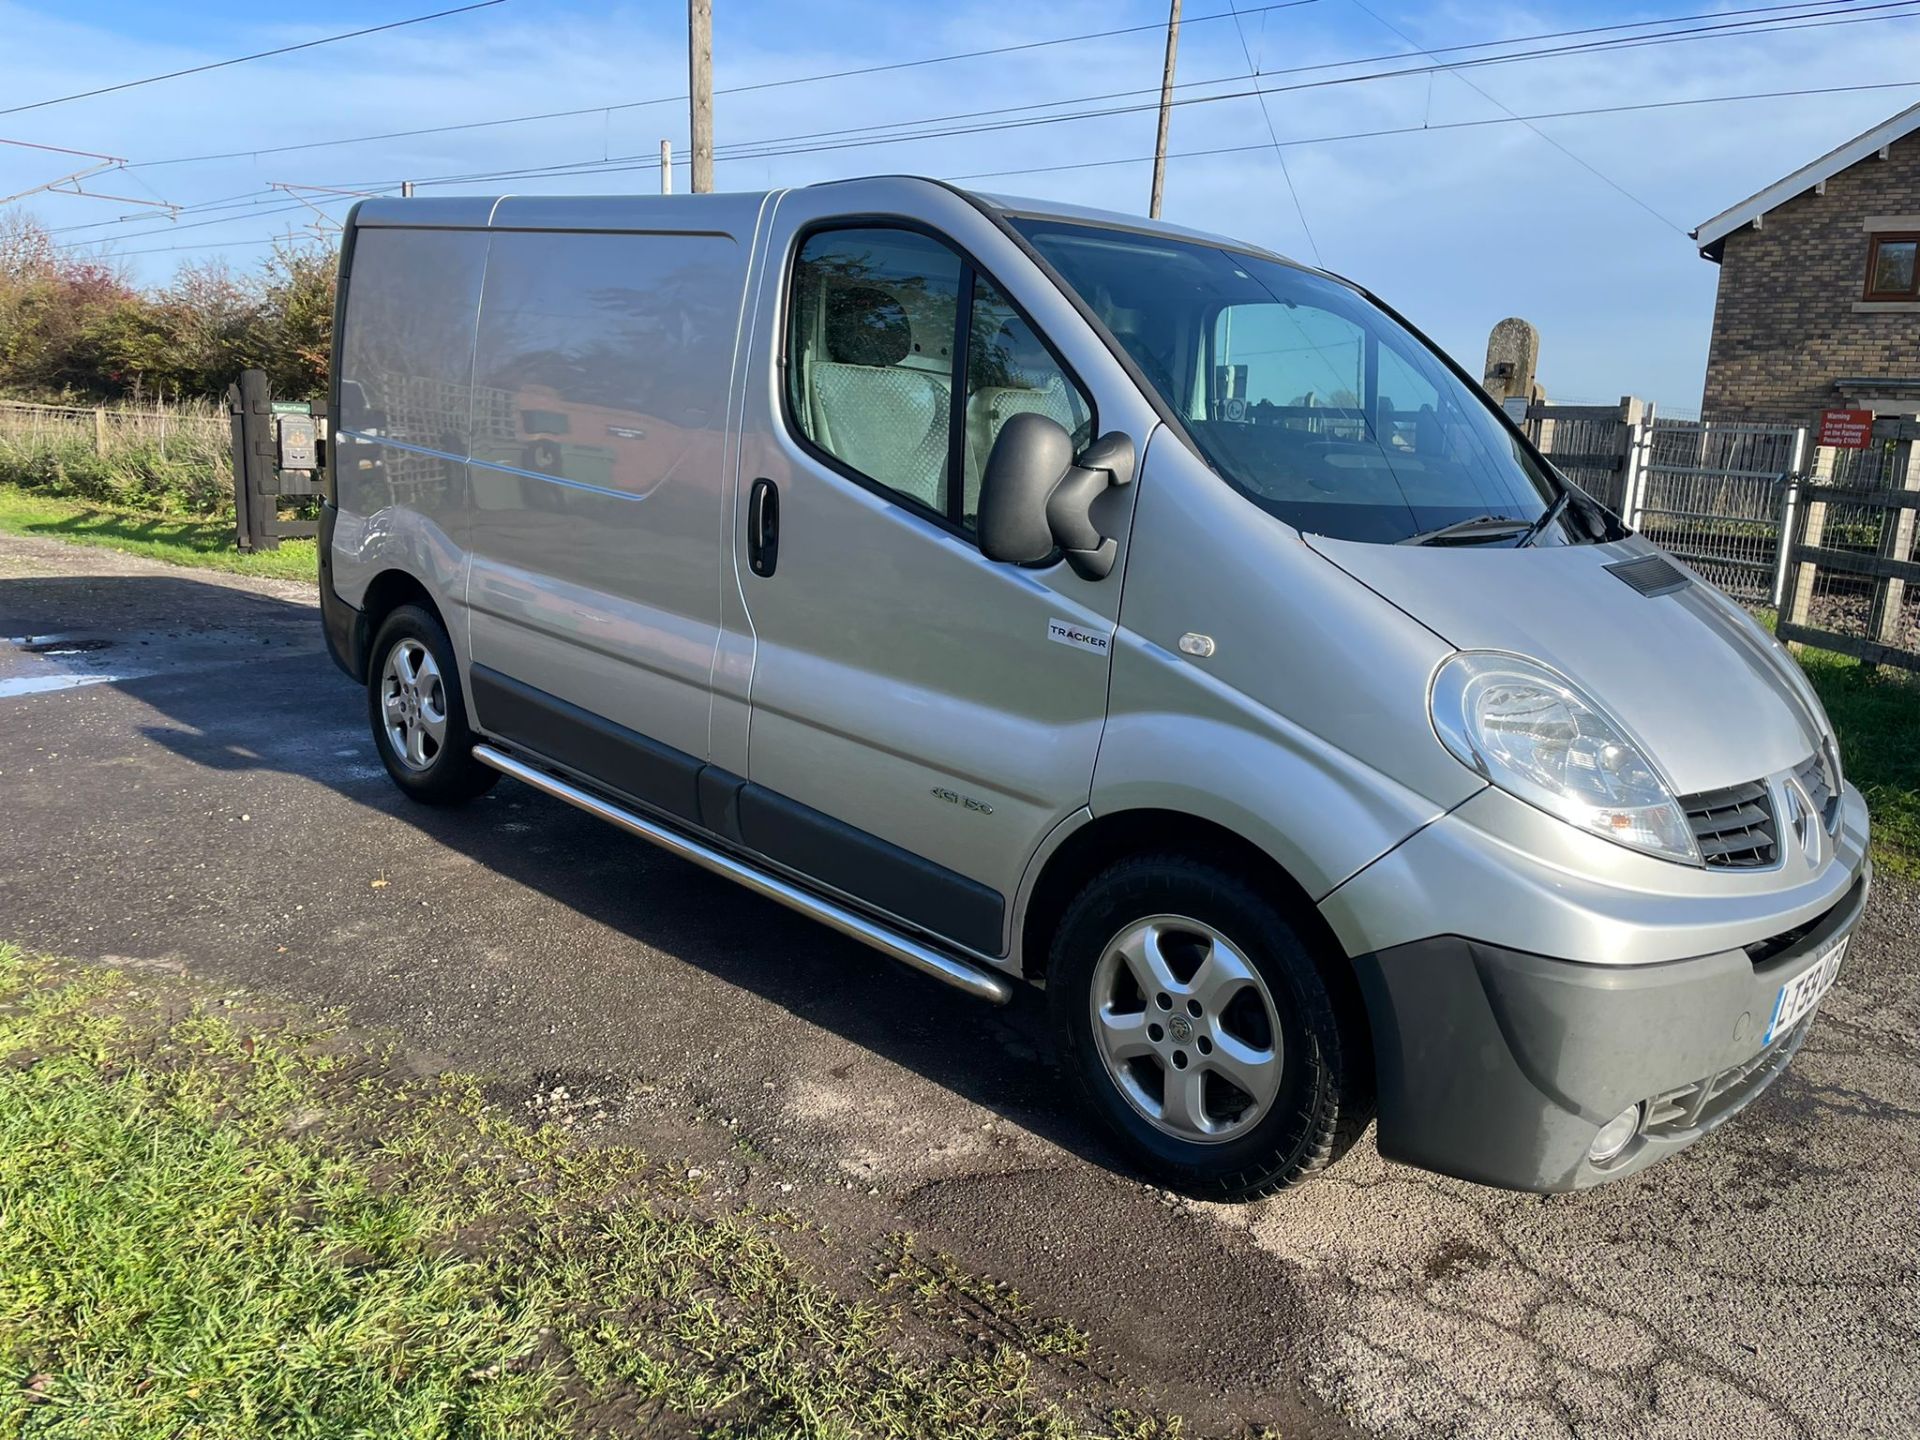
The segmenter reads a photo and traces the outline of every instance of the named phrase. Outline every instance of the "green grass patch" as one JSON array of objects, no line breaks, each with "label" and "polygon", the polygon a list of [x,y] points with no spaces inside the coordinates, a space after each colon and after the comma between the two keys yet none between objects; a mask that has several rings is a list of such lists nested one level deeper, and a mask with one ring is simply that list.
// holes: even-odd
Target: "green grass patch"
[{"label": "green grass patch", "polygon": [[174,564],[294,580],[314,580],[317,576],[317,549],[314,540],[284,540],[277,550],[252,553],[237,549],[232,519],[169,516],[29,492],[16,486],[0,484],[0,532],[48,537],[79,544],[101,546]]},{"label": "green grass patch", "polygon": [[[412,1078],[363,1042],[212,1002],[185,982],[84,970],[0,946],[0,1436],[259,1440],[301,1437],[552,1437],[681,1434],[746,1437],[1178,1437],[1179,1422],[1096,1407],[1084,1368],[1065,1380],[1052,1359],[1085,1353],[1085,1336],[902,1238],[877,1275],[831,1285],[800,1250],[832,1245],[831,1233],[747,1208],[727,1208],[637,1152],[529,1129],[488,1106],[472,1080]],[[947,1313],[959,1302],[1006,1318],[996,1337]]]},{"label": "green grass patch", "polygon": [[1840,742],[1846,777],[1861,790],[1870,808],[1876,864],[1910,878],[1920,879],[1920,677],[1887,675],[1848,657],[1805,647],[1797,656],[1826,708]]}]

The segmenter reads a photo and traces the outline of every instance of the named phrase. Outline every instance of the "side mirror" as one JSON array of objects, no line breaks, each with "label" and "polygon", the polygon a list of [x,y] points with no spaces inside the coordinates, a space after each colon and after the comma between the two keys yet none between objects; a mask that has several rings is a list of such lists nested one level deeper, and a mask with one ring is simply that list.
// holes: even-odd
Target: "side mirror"
[{"label": "side mirror", "polygon": [[1123,432],[1113,432],[1096,440],[1076,459],[1068,432],[1053,419],[1030,411],[1007,419],[989,455],[983,475],[978,516],[979,543],[983,554],[997,562],[1033,566],[1060,552],[1079,576],[1099,580],[1111,572],[1117,555],[1117,541],[1100,533],[1093,514],[1094,503],[1110,489],[1130,483],[1134,466],[1133,444]]}]

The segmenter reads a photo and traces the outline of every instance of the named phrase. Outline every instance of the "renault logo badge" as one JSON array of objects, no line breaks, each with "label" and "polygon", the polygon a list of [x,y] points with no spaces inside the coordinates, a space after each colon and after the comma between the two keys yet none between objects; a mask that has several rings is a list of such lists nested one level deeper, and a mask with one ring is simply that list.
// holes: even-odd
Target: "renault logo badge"
[{"label": "renault logo badge", "polygon": [[1784,816],[1787,827],[1795,837],[1810,868],[1818,869],[1824,859],[1823,850],[1824,830],[1819,813],[1797,776],[1788,776],[1783,785]]}]

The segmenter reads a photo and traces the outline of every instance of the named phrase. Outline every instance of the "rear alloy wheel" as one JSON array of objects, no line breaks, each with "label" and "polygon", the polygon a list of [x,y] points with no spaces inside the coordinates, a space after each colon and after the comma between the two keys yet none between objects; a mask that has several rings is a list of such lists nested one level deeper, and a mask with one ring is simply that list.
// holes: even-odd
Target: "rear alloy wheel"
[{"label": "rear alloy wheel", "polygon": [[1121,862],[1094,879],[1066,910],[1055,936],[1046,984],[1060,1045],[1093,1110],[1139,1166],[1164,1186],[1203,1199],[1240,1200],[1265,1195],[1299,1182],[1344,1154],[1372,1117],[1372,1077],[1364,1014],[1338,970],[1323,974],[1303,928],[1269,898],[1270,885],[1253,883],[1235,869],[1177,855],[1149,855]]},{"label": "rear alloy wheel", "polygon": [[419,640],[404,636],[390,650],[380,676],[380,706],[388,743],[402,764],[415,773],[427,771],[439,756],[446,743],[448,720],[445,680],[431,654]]},{"label": "rear alloy wheel", "polygon": [[389,775],[404,793],[427,804],[458,804],[482,794],[499,780],[499,773],[475,760],[471,753],[476,738],[469,727],[450,640],[437,618],[421,606],[408,605],[397,608],[382,624],[371,651],[376,660],[368,682],[369,717],[375,741]]}]

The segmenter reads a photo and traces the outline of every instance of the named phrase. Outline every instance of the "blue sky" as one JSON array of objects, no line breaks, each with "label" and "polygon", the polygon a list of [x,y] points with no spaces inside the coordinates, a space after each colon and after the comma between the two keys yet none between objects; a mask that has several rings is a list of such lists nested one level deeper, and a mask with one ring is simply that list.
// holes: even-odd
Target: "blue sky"
[{"label": "blue sky", "polygon": [[[1317,0],[1277,9],[1251,0],[1187,0],[1178,71],[1186,98],[1248,90],[1252,70],[1274,94],[1184,105],[1174,113],[1165,213],[1172,220],[1253,240],[1351,276],[1381,293],[1477,372],[1489,327],[1513,313],[1543,331],[1542,381],[1556,398],[1593,401],[1635,392],[1679,412],[1698,405],[1716,278],[1684,231],[1920,96],[1912,87],[1511,123],[1505,118],[1641,102],[1920,78],[1920,5],[1841,0],[1773,13],[1783,24],[1816,9],[1853,22],[1304,88],[1373,71],[1432,65],[1415,50],[1656,18],[1739,11],[1781,0],[1494,7],[1400,0]],[[653,155],[664,137],[685,157],[685,104],[666,103],[511,126],[183,164],[150,162],[679,95],[686,88],[681,0],[606,7],[510,0],[483,11],[122,93],[0,117],[0,137],[104,152],[136,163],[91,182],[113,194],[240,207],[165,217],[111,200],[47,194],[24,203],[70,243],[100,241],[141,281],[163,281],[182,260],[256,265],[270,237],[306,220],[270,182],[358,189],[432,177]],[[879,171],[968,177],[979,188],[1145,212],[1162,38],[1151,30],[1003,55],[718,97],[719,145],[1093,97],[1114,115],[1023,128],[720,162],[719,187],[751,190]],[[722,88],[1165,21],[1164,0],[907,3],[715,1],[715,83]],[[285,18],[223,0],[78,6],[0,0],[0,108],[434,10],[448,0],[337,4]],[[658,175],[645,170],[437,186],[430,193],[654,191]],[[48,180],[81,161],[0,146],[0,195]],[[1269,139],[1281,137],[1297,207]],[[334,215],[348,202],[314,194]]]}]

